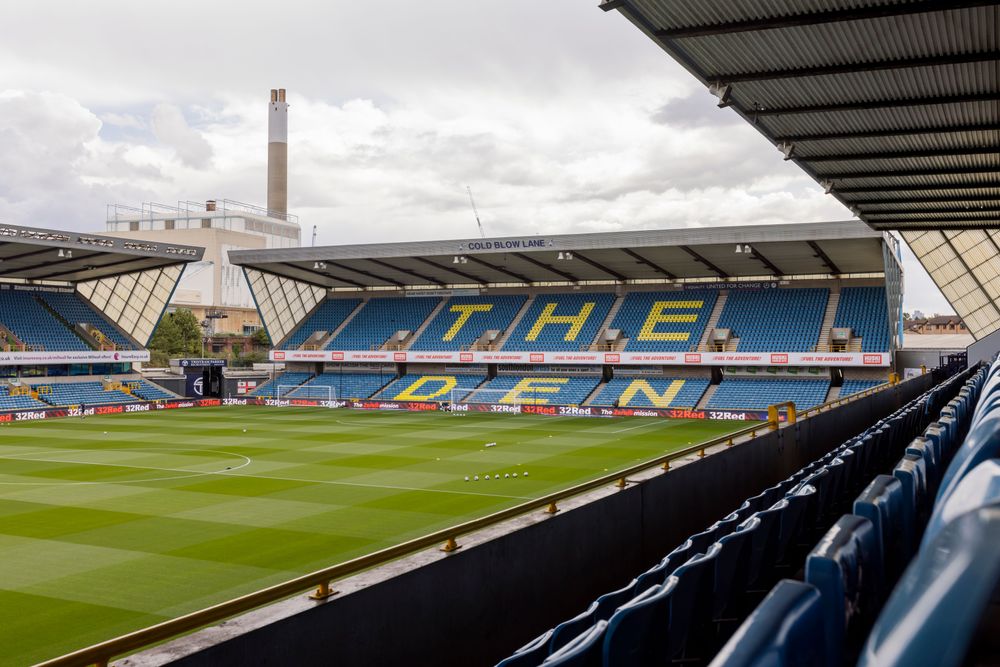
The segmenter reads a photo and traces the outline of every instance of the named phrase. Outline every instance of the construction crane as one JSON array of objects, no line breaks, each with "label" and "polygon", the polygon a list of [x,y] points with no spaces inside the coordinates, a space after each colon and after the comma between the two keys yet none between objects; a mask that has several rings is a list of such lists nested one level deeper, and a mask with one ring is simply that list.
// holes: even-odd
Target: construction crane
[{"label": "construction crane", "polygon": [[485,232],[479,216],[478,212],[473,196],[470,186],[467,186],[467,190],[478,228],[482,238],[486,238]]}]

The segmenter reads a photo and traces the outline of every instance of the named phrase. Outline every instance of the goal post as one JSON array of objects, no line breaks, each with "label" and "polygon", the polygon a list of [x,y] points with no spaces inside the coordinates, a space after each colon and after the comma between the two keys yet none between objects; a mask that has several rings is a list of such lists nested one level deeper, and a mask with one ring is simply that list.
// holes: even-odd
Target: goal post
[{"label": "goal post", "polygon": [[470,404],[474,403],[481,404],[499,404],[516,406],[523,405],[528,405],[544,401],[544,395],[536,397],[534,392],[520,392],[514,399],[505,399],[510,393],[511,389],[492,389],[484,386],[483,388],[455,388],[451,390],[449,404],[454,405],[460,403]]},{"label": "goal post", "polygon": [[326,401],[333,401],[337,399],[337,392],[335,387],[328,385],[279,385],[275,396],[278,400],[293,398],[308,399]]}]

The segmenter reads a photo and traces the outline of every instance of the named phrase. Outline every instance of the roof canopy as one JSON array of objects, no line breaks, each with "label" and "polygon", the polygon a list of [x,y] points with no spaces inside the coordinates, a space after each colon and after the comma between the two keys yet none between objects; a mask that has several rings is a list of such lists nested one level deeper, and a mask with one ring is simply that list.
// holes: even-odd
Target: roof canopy
[{"label": "roof canopy", "polygon": [[500,285],[505,284],[573,284],[593,282],[625,282],[703,278],[787,277],[809,275],[854,275],[884,272],[883,235],[855,221],[833,223],[754,226],[496,238],[281,249],[230,251],[232,264],[324,287],[345,289]]},{"label": "roof canopy", "polygon": [[858,216],[876,229],[951,229],[1000,226],[1000,4],[995,0],[794,0],[779,3],[748,0],[605,0],[600,7],[620,11],[718,96],[720,105],[733,108]]},{"label": "roof canopy", "polygon": [[82,233],[0,224],[0,280],[16,279],[73,282],[91,281],[103,278],[198,261],[202,258],[204,250],[197,247],[109,237]]}]

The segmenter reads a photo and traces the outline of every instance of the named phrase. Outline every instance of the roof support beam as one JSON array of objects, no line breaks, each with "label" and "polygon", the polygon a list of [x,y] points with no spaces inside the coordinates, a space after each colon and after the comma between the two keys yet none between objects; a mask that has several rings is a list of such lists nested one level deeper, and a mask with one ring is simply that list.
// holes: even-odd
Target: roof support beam
[{"label": "roof support beam", "polygon": [[995,229],[1000,226],[1000,214],[993,219],[957,220],[950,219],[942,220],[938,219],[898,220],[865,220],[868,225],[879,231],[893,230],[908,231],[935,231],[977,229]]},{"label": "roof support beam", "polygon": [[580,279],[568,273],[555,268],[545,263],[535,259],[526,254],[518,252],[514,252],[513,255],[536,266],[540,267],[569,281],[574,282],[580,282]]},{"label": "roof support beam", "polygon": [[949,215],[960,216],[977,215],[983,213],[996,212],[1000,212],[1000,205],[987,205],[989,206],[975,207],[975,206],[940,208],[889,209],[875,210],[864,212],[865,218],[892,216],[921,215]]},{"label": "roof support beam", "polygon": [[761,262],[767,268],[771,271],[773,275],[778,276],[784,275],[781,270],[763,255],[756,247],[752,247],[752,251],[751,256]]},{"label": "roof support beam", "polygon": [[990,0],[929,0],[925,2],[916,2],[912,1],[897,4],[829,10],[784,16],[780,16],[658,30],[654,36],[669,39],[676,39],[790,28],[828,23],[862,20],[981,6],[994,3]]},{"label": "roof support beam", "polygon": [[991,132],[1000,131],[1000,123],[987,123],[986,124],[941,126],[937,127],[890,129],[863,131],[834,132],[794,135],[787,135],[775,137],[775,141],[799,143],[799,142],[847,139],[894,137],[930,135],[949,133],[976,132]]},{"label": "roof support beam", "polygon": [[530,284],[533,282],[528,278],[521,274],[499,266],[490,263],[476,256],[470,255],[466,255],[467,259],[470,261],[485,267],[491,270],[514,278],[520,282],[526,284]]},{"label": "roof support beam", "polygon": [[991,102],[1000,100],[1000,93],[978,93],[962,95],[917,97],[902,99],[817,104],[785,107],[776,107],[753,110],[752,113],[759,117],[799,114],[824,113],[830,113],[914,107],[919,106],[931,106],[949,104],[966,104],[980,102]]},{"label": "roof support beam", "polygon": [[399,287],[403,287],[404,284],[386,277],[356,268],[330,260],[320,260],[327,264],[328,267],[334,267],[354,273]]},{"label": "roof support beam", "polygon": [[[979,196],[961,197],[950,196],[946,197],[901,197],[858,200],[851,203],[856,206],[862,209],[867,206],[891,205],[906,204],[954,204],[963,200],[968,200],[978,202],[985,202],[1000,203],[1000,196]],[[970,204],[963,210],[976,210],[975,206]],[[881,212],[877,209],[870,211],[873,213]]]},{"label": "roof support beam", "polygon": [[[69,275],[83,271],[90,270],[108,268],[148,260],[146,257],[132,257],[132,258],[110,262],[105,264],[93,265],[88,264],[84,266],[68,270],[64,270],[54,273],[42,274],[31,277],[34,279],[49,279],[65,275]],[[56,264],[52,268],[62,268],[63,264]],[[95,279],[108,276],[95,276]]]},{"label": "roof support beam", "polygon": [[636,252],[627,248],[621,248],[622,251],[639,262],[651,268],[665,277],[671,280],[676,280],[677,276]]},{"label": "roof support beam", "polygon": [[720,278],[729,278],[729,275],[711,262],[686,245],[680,245],[679,248],[688,254],[698,262],[702,264],[717,274]]},{"label": "roof support beam", "polygon": [[628,280],[625,276],[608,268],[576,251],[572,251],[573,257],[613,277],[617,280],[624,283]]},{"label": "roof support beam", "polygon": [[416,272],[394,266],[386,262],[372,258],[367,258],[365,260],[383,267],[387,269],[415,277],[417,278],[439,286],[444,286],[444,283],[428,276],[426,276]]},{"label": "roof support beam", "polygon": [[826,173],[818,173],[817,178],[824,180],[889,178],[950,175],[963,175],[982,174],[996,177],[996,167],[982,166],[966,166],[950,168],[931,168],[861,171],[849,171]]},{"label": "roof support beam", "polygon": [[[311,274],[318,276],[328,281],[332,280],[354,286],[360,288],[365,288],[364,284],[345,278],[337,276],[329,272],[318,271],[293,264],[285,262],[281,264],[293,270]],[[288,278],[295,280],[292,276],[284,275],[282,276]],[[330,287],[323,282],[320,286]]]},{"label": "roof support beam", "polygon": [[953,183],[933,183],[902,185],[864,186],[837,188],[838,193],[843,194],[882,193],[887,192],[949,190],[961,191],[987,189],[1000,189],[1000,181],[992,182],[951,184]]},{"label": "roof support beam", "polygon": [[825,264],[832,274],[837,275],[843,273],[839,268],[823,250],[817,242],[813,241],[808,241],[808,245],[812,248],[818,258]]},{"label": "roof support beam", "polygon": [[483,280],[472,275],[451,267],[446,264],[443,265],[422,257],[414,257],[414,259],[420,262],[433,267],[437,269],[449,272],[471,281],[481,286],[486,284],[482,281]]},{"label": "roof support beam", "polygon": [[815,77],[862,72],[909,69],[944,65],[963,64],[981,62],[992,62],[1000,59],[1000,49],[981,52],[937,55],[933,56],[911,57],[870,62],[848,63],[793,68],[724,73],[709,77],[709,84],[723,85],[741,82]]},{"label": "roof support beam", "polygon": [[791,158],[813,163],[824,162],[856,161],[925,158],[972,155],[1000,155],[1000,146],[986,146],[984,147],[960,147],[924,150],[902,151],[880,151],[868,153],[835,153],[803,156],[792,154]]},{"label": "roof support beam", "polygon": [[[59,268],[71,264],[76,264],[80,260],[98,256],[105,254],[100,252],[83,253],[70,258],[65,258],[60,262],[54,261],[49,261],[25,267],[17,267],[6,270],[0,271],[0,275],[7,275],[11,273],[23,273],[32,271],[42,268]],[[36,255],[48,252],[59,251],[55,248],[48,248],[44,251],[38,251],[21,255],[18,257],[26,257],[30,255]],[[73,272],[83,270],[82,265]],[[32,279],[40,279],[42,278],[33,276]],[[9,261],[9,257],[5,262]]]}]

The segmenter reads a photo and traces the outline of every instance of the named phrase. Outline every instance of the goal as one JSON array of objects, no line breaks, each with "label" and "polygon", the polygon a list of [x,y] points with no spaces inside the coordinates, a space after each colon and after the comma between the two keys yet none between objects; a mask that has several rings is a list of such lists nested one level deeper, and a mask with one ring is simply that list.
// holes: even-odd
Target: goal
[{"label": "goal", "polygon": [[335,387],[327,385],[279,385],[277,389],[276,398],[281,399],[295,398],[302,399],[308,399],[326,401],[332,401],[337,399],[337,393]]},{"label": "goal", "polygon": [[472,388],[455,388],[451,390],[449,403],[453,406],[460,403],[500,404],[513,406],[530,405],[539,402],[544,402],[544,395],[535,397],[533,392],[521,392],[514,400],[503,400],[510,393],[510,389]]}]

